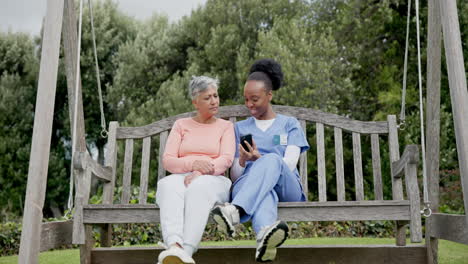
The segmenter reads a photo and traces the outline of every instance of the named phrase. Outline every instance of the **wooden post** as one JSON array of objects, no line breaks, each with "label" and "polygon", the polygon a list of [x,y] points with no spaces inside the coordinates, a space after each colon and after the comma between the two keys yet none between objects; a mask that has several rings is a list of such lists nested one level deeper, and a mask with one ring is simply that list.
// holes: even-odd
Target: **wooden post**
[{"label": "wooden post", "polygon": [[[81,83],[81,76],[76,74],[77,72],[77,40],[78,36],[77,29],[77,19],[75,11],[75,5],[73,0],[65,0],[64,8],[63,35],[63,44],[64,48],[67,83],[67,87],[69,107],[69,114],[71,127],[71,135],[76,139],[76,152],[87,152],[85,136],[85,131]],[[84,244],[80,245],[80,263],[90,263],[90,257],[91,249],[93,244],[92,239],[91,226],[83,226]],[[83,225],[82,219],[76,219],[82,217],[82,212],[79,210],[83,205],[88,203],[89,195],[87,196],[81,198],[83,199],[76,199],[78,202],[74,217],[74,233],[77,225]],[[73,135],[73,120],[74,114],[75,96],[78,96],[77,105],[76,135]],[[76,180],[83,181],[83,177],[80,177],[82,174],[75,172]],[[75,92],[76,78],[79,78],[77,95]],[[82,186],[88,191],[90,182],[86,182],[87,186]],[[76,197],[80,196],[78,185],[77,187]]]},{"label": "wooden post", "polygon": [[42,217],[42,213],[45,197],[50,149],[56,88],[60,46],[60,36],[62,24],[63,12],[63,0],[48,0],[43,35],[41,57],[36,105],[30,159],[28,174],[25,208],[23,218],[19,260],[19,264],[34,264],[38,263],[38,255],[40,247],[40,241]]},{"label": "wooden post", "polygon": [[[71,134],[73,133],[72,128],[74,112],[76,78],[77,40],[77,20],[74,7],[74,0],[65,0],[64,3],[63,36],[63,41],[67,83],[67,87],[69,107],[69,113],[71,128]],[[71,135],[76,137],[76,152],[86,152],[85,130],[83,108],[81,86],[81,80],[79,80],[78,95],[77,128],[76,135]]]},{"label": "wooden post", "polygon": [[[440,17],[439,0],[428,0],[428,29],[427,33],[428,37],[427,50],[427,102],[426,106],[427,110],[426,115],[426,147],[427,151],[426,156],[428,188],[428,194],[431,205],[432,212],[437,212],[439,204],[439,180],[440,134],[440,93],[441,71],[441,55],[442,27]],[[426,234],[425,238],[427,250],[427,262],[430,264],[438,263],[438,239],[430,237],[430,217],[426,222]]]},{"label": "wooden post", "polygon": [[[448,74],[452,107],[457,147],[458,158],[460,170],[460,177],[463,191],[464,203],[464,207],[468,209],[468,119],[468,95],[463,55],[457,9],[456,0],[440,1],[440,7],[442,22]],[[467,226],[468,224],[468,213],[465,213]]]}]

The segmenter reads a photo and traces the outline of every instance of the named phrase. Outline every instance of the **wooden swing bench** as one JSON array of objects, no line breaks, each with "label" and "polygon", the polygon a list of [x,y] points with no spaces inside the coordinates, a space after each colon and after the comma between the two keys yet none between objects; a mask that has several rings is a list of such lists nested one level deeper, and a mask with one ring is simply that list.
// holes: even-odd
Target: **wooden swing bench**
[{"label": "wooden swing bench", "polygon": [[[317,157],[318,201],[287,203],[279,203],[279,217],[286,221],[350,221],[373,220],[396,220],[396,245],[282,246],[279,250],[276,263],[426,263],[426,248],[420,244],[406,246],[406,227],[408,223],[411,242],[422,242],[420,207],[420,199],[417,179],[418,149],[416,145],[407,146],[400,157],[396,119],[395,115],[389,115],[386,122],[367,122],[357,121],[336,115],[306,108],[283,106],[274,106],[274,112],[297,117],[305,132],[307,123],[315,123],[316,133],[316,142],[310,142],[312,152],[316,145]],[[142,127],[120,127],[117,122],[110,122],[105,168],[98,164],[86,153],[75,153],[74,167],[77,171],[77,188],[75,200],[76,206],[73,227],[73,244],[81,244],[81,263],[155,263],[158,253],[163,249],[154,247],[133,247],[129,248],[111,247],[112,224],[133,223],[159,223],[159,208],[154,204],[147,204],[147,196],[150,161],[154,157],[150,157],[152,140],[159,136],[158,179],[166,176],[166,172],[161,165],[161,158],[169,132],[175,120],[195,114],[191,112],[167,118]],[[254,246],[234,246],[230,247],[201,247],[195,258],[198,263],[206,264],[215,263],[254,263]],[[325,149],[325,125],[334,129],[336,184],[337,201],[327,201]],[[361,135],[370,136],[372,151],[373,195],[365,195],[364,188],[361,147]],[[391,164],[392,200],[384,200],[379,142],[381,138],[388,139],[389,153]],[[130,204],[133,154],[135,140],[142,140],[139,204]],[[125,140],[125,149],[120,204],[113,204],[116,185],[118,140]],[[243,105],[220,107],[218,117],[236,122],[236,118],[247,118],[250,114]],[[354,172],[344,170],[343,147],[343,132],[352,134]],[[91,179],[93,175],[104,182],[103,197],[102,204],[88,204]],[[302,153],[298,165],[304,190],[308,191],[307,170],[307,153]],[[355,201],[345,200],[345,178],[354,177]],[[101,229],[101,248],[94,248],[91,233],[91,225],[99,225]],[[367,196],[375,197],[375,200],[365,200]],[[406,196],[402,187],[406,186]]]}]

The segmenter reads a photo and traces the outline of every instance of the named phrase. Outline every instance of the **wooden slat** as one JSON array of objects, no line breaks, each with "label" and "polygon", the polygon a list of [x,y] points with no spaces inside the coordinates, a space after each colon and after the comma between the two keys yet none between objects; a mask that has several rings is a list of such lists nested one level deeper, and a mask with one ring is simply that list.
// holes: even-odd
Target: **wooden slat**
[{"label": "wooden slat", "polygon": [[[387,118],[389,126],[389,148],[390,160],[390,164],[400,159],[399,145],[398,138],[398,134],[396,120],[396,115],[389,115]],[[401,178],[392,177],[392,196],[394,200],[403,200],[403,191],[402,182]],[[393,171],[393,167],[392,170],[391,175],[397,175]]]},{"label": "wooden slat", "polygon": [[[349,221],[372,220],[410,220],[410,202],[405,201],[371,201],[321,202],[306,202],[284,203],[279,203],[279,218],[285,221]],[[159,208],[153,204],[141,205],[137,204],[115,205],[90,205],[84,206],[83,221],[88,224],[115,223],[152,223],[160,221],[159,214]]]},{"label": "wooden slat", "polygon": [[236,123],[237,119],[236,117],[229,117],[229,121],[233,123],[234,125]]},{"label": "wooden slat", "polygon": [[[354,120],[337,115],[324,112],[308,108],[288,106],[273,105],[273,109],[276,113],[294,116],[299,120],[305,120],[310,122],[319,123],[333,127],[338,127],[348,131],[355,132],[362,134],[388,134],[388,122],[378,122],[370,121],[366,122]],[[125,127],[119,128],[117,135],[118,139],[135,138],[142,138],[155,135],[162,132],[170,129],[175,121],[181,118],[195,116],[197,112],[189,112],[164,119],[145,126],[137,127]],[[217,117],[221,118],[240,117],[249,117],[250,113],[244,105],[220,106]]]},{"label": "wooden slat", "polygon": [[361,141],[360,134],[358,133],[354,133],[352,134],[353,148],[354,172],[355,180],[355,189],[356,199],[357,201],[364,200],[364,196],[363,175],[362,165],[361,146]]},{"label": "wooden slat", "polygon": [[465,215],[455,215],[439,213],[433,213],[429,219],[429,236],[451,241],[468,245],[468,226],[465,221]]},{"label": "wooden slat", "polygon": [[340,201],[345,201],[345,191],[344,170],[343,151],[342,134],[342,130],[339,128],[334,128],[335,150],[336,171],[337,193],[337,200]]},{"label": "wooden slat", "polygon": [[35,113],[29,165],[25,207],[23,218],[19,257],[19,263],[24,264],[33,264],[38,263],[38,257],[40,246],[40,231],[42,219],[42,211],[44,203],[47,179],[54,109],[54,105],[56,92],[57,76],[59,61],[60,39],[62,23],[64,2],[60,0],[48,0],[42,41],[41,56]]},{"label": "wooden slat", "polygon": [[133,149],[133,139],[126,139],[125,149],[124,166],[123,180],[122,189],[121,203],[124,204],[130,203],[129,202],[131,194],[131,183],[132,171]]},{"label": "wooden slat", "polygon": [[410,203],[410,213],[411,217],[410,224],[410,238],[413,243],[422,241],[422,229],[421,225],[420,204],[420,199],[417,175],[417,163],[409,163],[405,169],[405,176],[407,195],[409,199]]},{"label": "wooden slat", "polygon": [[[400,157],[396,117],[395,115],[388,115],[387,119],[389,131],[389,146],[390,164],[398,160]],[[403,200],[403,194],[402,179],[397,177],[391,177],[392,187],[392,196],[393,200]],[[395,238],[396,236],[396,245],[400,246],[404,246],[406,243],[406,223],[401,223],[397,222],[396,225]],[[394,175],[392,168],[391,174]]]},{"label": "wooden slat", "polygon": [[353,204],[350,200],[348,205],[347,203],[342,205],[336,204],[329,204],[333,202],[317,202],[321,205],[288,205],[288,203],[279,206],[279,219],[286,221],[350,221],[383,220],[410,220],[409,209],[409,204],[406,200],[404,203],[395,203],[367,204],[358,202]]},{"label": "wooden slat", "polygon": [[372,159],[373,173],[374,191],[374,195],[376,200],[383,200],[382,175],[381,172],[380,149],[379,142],[379,135],[377,134],[372,134],[371,137]]},{"label": "wooden slat", "polygon": [[325,148],[324,129],[324,125],[320,123],[316,123],[316,127],[317,149],[317,163],[318,179],[318,183],[319,201],[323,202],[327,200],[326,183],[326,175],[325,152]]},{"label": "wooden slat", "polygon": [[150,157],[151,141],[151,137],[147,137],[143,139],[142,156],[141,168],[140,179],[140,184],[139,203],[142,204],[146,204],[147,200],[147,194],[149,175]]},{"label": "wooden slat", "polygon": [[[299,263],[303,264],[322,263],[345,263],[350,264],[373,263],[404,264],[424,264],[426,259],[425,249],[424,245],[413,245],[405,247],[399,247],[391,245],[301,245],[289,246],[278,247],[277,255],[274,263],[281,264]],[[99,264],[125,264],[129,263],[136,264],[147,264],[154,263],[154,261],[163,249],[154,247],[135,247],[127,248],[118,247],[114,248],[97,248],[92,251],[92,263]],[[253,255],[255,251],[255,246],[204,246],[194,255],[194,259],[199,263],[208,264],[217,264],[221,263],[238,264],[257,264]]]},{"label": "wooden slat", "polygon": [[[299,171],[301,179],[301,182],[306,199],[307,202],[308,198],[308,181],[307,162],[307,151],[305,151],[300,154],[299,165]],[[307,134],[306,127],[307,126],[306,121],[300,119],[300,123],[303,130],[303,132],[306,138],[307,138]]]},{"label": "wooden slat", "polygon": [[117,156],[117,141],[116,137],[117,129],[119,126],[119,122],[110,122],[109,129],[107,147],[107,151],[105,159],[105,165],[112,169],[111,181],[103,186],[103,204],[112,204],[114,199],[114,192],[116,176]]},{"label": "wooden slat", "polygon": [[165,149],[166,144],[168,136],[168,131],[165,131],[160,133],[160,143],[159,147],[158,166],[158,181],[165,177],[166,175],[166,170],[164,169],[163,162],[163,156]]},{"label": "wooden slat", "polygon": [[[447,1],[440,1],[440,10],[443,32],[444,46],[448,77],[455,132],[459,167],[465,212],[468,211],[468,156],[468,95],[466,75],[463,50],[460,29],[456,0],[449,0]],[[466,216],[466,223],[468,226],[468,213]]]},{"label": "wooden slat", "polygon": [[40,249],[41,252],[50,250],[51,249],[57,249],[67,245],[71,245],[72,243],[73,220],[67,220],[65,221],[58,221],[43,223],[41,228]]}]

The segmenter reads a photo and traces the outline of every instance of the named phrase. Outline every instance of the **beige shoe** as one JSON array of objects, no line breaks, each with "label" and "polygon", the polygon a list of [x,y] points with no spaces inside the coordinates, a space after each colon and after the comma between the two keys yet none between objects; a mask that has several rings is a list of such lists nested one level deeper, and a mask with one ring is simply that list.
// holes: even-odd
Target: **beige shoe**
[{"label": "beige shoe", "polygon": [[195,264],[195,262],[192,257],[191,257],[181,248],[177,246],[174,245],[161,252],[158,257],[158,264]]}]

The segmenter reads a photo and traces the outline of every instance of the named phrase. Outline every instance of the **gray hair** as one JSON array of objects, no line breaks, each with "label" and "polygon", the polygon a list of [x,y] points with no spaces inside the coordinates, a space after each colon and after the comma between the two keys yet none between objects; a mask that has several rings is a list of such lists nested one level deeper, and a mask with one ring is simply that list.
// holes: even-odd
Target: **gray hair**
[{"label": "gray hair", "polygon": [[218,79],[214,79],[210,77],[204,76],[192,76],[192,78],[190,82],[189,83],[189,95],[191,99],[195,99],[199,94],[201,92],[202,92],[207,89],[210,85],[214,87],[216,89],[218,89],[218,83],[219,83]]}]

